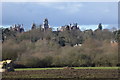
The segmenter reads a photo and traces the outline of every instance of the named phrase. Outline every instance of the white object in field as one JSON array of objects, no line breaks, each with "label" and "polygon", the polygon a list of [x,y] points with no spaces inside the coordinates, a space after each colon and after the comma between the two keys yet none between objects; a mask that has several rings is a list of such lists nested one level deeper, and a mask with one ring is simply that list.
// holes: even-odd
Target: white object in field
[{"label": "white object in field", "polygon": [[5,69],[0,69],[0,72],[5,72],[7,70]]},{"label": "white object in field", "polygon": [[81,46],[83,45],[81,44],[78,44],[74,45],[74,47]]},{"label": "white object in field", "polygon": [[9,71],[14,71],[14,69],[12,60],[3,60],[5,61],[0,61],[0,72],[7,72],[5,71],[11,72]]}]

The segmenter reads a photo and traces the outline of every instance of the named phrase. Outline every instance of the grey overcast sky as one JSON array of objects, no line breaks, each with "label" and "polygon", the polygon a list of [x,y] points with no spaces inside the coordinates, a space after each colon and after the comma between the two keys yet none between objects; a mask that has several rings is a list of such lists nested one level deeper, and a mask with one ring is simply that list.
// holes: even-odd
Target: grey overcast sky
[{"label": "grey overcast sky", "polygon": [[[74,23],[74,22],[79,24],[80,25],[98,25],[100,23],[104,24],[111,25],[117,24],[118,20],[118,3],[116,2],[3,2],[2,5],[2,25],[7,25],[20,24],[24,24],[24,25],[26,29],[30,29],[31,25],[33,22],[37,24],[38,25],[42,24],[44,18],[48,18],[49,22],[49,23],[51,26],[52,27],[65,25],[70,23]],[[116,27],[115,25],[114,27]]]}]

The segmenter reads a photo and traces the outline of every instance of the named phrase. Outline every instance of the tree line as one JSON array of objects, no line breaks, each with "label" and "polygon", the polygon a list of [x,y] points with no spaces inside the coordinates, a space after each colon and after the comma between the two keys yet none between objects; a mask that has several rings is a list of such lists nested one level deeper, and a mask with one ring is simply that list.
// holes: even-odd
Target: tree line
[{"label": "tree line", "polygon": [[[102,29],[100,26],[101,26],[100,24],[99,28],[95,30],[94,31],[90,29],[82,31],[79,29],[67,30],[67,29],[63,31],[53,31],[50,29],[44,31],[39,28],[30,30],[23,33],[17,33],[14,31],[12,31],[4,29],[4,31],[2,28],[2,39],[0,40],[3,40],[2,47],[2,58],[3,60],[8,59],[10,59],[14,61],[15,67],[55,67],[74,66],[119,66],[118,59],[118,45],[117,45],[120,39],[120,30],[112,31],[111,31],[107,29]],[[73,46],[77,44],[81,44],[81,46]]]}]

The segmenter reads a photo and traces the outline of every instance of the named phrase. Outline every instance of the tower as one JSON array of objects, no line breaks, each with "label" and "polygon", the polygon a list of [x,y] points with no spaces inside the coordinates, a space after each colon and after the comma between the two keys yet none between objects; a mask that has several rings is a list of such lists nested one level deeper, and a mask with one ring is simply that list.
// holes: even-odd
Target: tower
[{"label": "tower", "polygon": [[48,21],[48,19],[46,17],[43,23],[44,27],[45,30],[49,28]]}]

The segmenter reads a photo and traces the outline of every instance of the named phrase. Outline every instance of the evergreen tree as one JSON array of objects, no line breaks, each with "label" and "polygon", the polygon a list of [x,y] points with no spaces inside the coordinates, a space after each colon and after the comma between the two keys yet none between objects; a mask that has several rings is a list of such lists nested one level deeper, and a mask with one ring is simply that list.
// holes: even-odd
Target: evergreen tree
[{"label": "evergreen tree", "polygon": [[100,23],[99,22],[98,29],[102,30],[102,24]]}]

